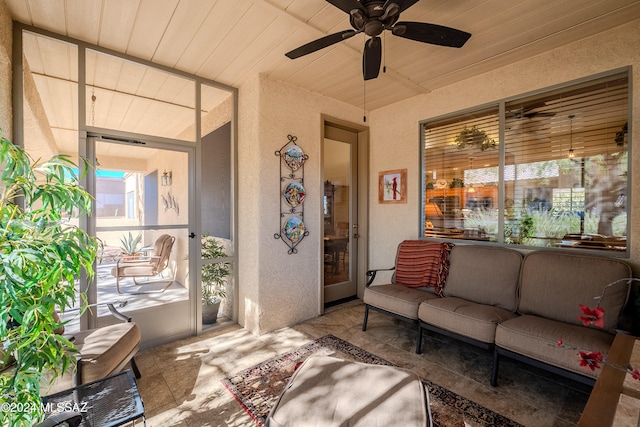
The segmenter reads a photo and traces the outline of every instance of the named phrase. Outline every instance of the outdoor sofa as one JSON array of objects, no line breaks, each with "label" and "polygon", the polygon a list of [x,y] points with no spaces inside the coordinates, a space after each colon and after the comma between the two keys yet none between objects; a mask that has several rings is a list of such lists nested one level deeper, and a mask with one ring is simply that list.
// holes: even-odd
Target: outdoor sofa
[{"label": "outdoor sofa", "polygon": [[[587,384],[593,384],[599,372],[581,366],[579,352],[601,352],[604,358],[618,330],[618,323],[629,296],[630,282],[623,279],[632,277],[630,267],[624,260],[597,254],[585,254],[567,250],[536,250],[524,254],[513,249],[488,245],[454,245],[450,243],[422,240],[406,240],[399,244],[395,266],[388,269],[394,272],[390,283],[373,285],[378,270],[371,270],[364,294],[365,310],[363,330],[366,330],[369,309],[375,310],[415,324],[418,330],[416,352],[421,353],[422,335],[425,329],[448,335],[494,352],[494,360],[490,383],[496,386],[500,357],[508,357],[522,361]],[[600,307],[604,309],[603,325],[585,325],[581,318],[581,304],[587,307]],[[604,299],[597,300],[606,288]]]}]

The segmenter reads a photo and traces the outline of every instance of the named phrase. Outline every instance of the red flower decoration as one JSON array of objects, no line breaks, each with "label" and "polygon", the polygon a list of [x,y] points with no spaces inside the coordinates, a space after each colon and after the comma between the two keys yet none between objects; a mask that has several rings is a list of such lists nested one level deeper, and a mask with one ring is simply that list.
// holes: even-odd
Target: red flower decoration
[{"label": "red flower decoration", "polygon": [[556,343],[558,347],[562,347],[563,345],[563,341],[562,339],[558,339]]},{"label": "red flower decoration", "polygon": [[588,353],[580,351],[579,354],[581,359],[580,366],[588,367],[593,371],[600,368],[599,363],[603,362],[603,357],[601,352],[588,352]]},{"label": "red flower decoration", "polygon": [[640,371],[637,370],[639,369],[634,369],[632,374],[632,378],[635,380],[640,380]]},{"label": "red flower decoration", "polygon": [[584,315],[577,318],[582,321],[584,326],[594,325],[600,328],[604,328],[604,309],[600,307],[593,309],[580,303],[580,309]]}]

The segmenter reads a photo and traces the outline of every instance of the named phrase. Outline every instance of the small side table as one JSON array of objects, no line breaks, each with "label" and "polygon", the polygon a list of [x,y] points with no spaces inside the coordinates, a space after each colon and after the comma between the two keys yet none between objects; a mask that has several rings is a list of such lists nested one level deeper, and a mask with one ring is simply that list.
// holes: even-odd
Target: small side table
[{"label": "small side table", "polygon": [[[604,364],[579,421],[578,427],[604,427],[613,426],[621,396],[626,396],[632,399],[640,399],[640,390],[625,386],[625,379],[628,374],[624,371]],[[617,334],[607,355],[607,360],[621,367],[626,367],[632,358],[637,338],[631,335]],[[636,426],[638,422],[637,418],[630,425]],[[632,386],[637,386],[636,380],[633,380]]]},{"label": "small side table", "polygon": [[80,412],[83,418],[79,426],[94,427],[116,427],[141,418],[146,427],[143,403],[131,372],[127,370],[93,382],[84,384],[58,393],[43,397],[42,401],[46,409],[47,416],[63,412]]}]

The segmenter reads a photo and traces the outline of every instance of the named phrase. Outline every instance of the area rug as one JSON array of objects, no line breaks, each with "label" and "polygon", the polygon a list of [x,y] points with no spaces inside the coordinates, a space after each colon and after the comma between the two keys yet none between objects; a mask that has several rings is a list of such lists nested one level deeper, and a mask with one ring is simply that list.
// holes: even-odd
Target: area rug
[{"label": "area rug", "polygon": [[[297,367],[311,355],[329,355],[348,360],[381,365],[393,365],[392,363],[332,335],[327,335],[305,345],[241,371],[232,376],[221,380],[223,384],[251,417],[258,426],[263,426],[271,408],[285,387]],[[509,419],[427,380],[423,380],[429,390],[432,414],[434,425],[438,427],[469,426],[477,427],[484,426],[511,427],[522,426]]]}]

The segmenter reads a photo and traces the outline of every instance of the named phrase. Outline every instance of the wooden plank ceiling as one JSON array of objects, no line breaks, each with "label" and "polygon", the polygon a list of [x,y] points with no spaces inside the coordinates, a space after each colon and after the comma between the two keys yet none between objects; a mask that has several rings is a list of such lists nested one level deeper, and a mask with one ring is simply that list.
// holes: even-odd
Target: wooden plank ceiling
[{"label": "wooden plank ceiling", "polygon": [[[295,60],[287,59],[284,53],[322,36],[351,28],[347,14],[323,0],[6,0],[15,20],[236,87],[256,74],[261,73],[358,107],[373,110],[531,56],[640,18],[640,0],[421,0],[402,13],[400,20],[435,23],[471,32],[472,38],[460,49],[429,45],[393,36],[388,30],[383,38],[385,73],[366,83],[366,105],[363,105],[362,52],[365,36],[360,35]],[[181,123],[185,110],[193,107],[185,81],[133,65],[121,65],[105,58],[88,56],[88,84],[94,85],[102,100],[122,93],[139,95],[139,102],[157,103],[146,116],[136,121],[137,130],[146,132],[164,122],[167,128],[153,134],[177,136],[193,123]],[[38,38],[25,38],[25,55],[57,139],[77,127],[77,112],[59,105],[75,95],[73,81],[77,81],[75,47]],[[103,109],[92,114],[113,114],[103,122],[115,127],[124,119],[125,111]],[[171,115],[173,120],[157,120],[160,113]],[[211,95],[211,103],[220,102],[225,96]]]}]

